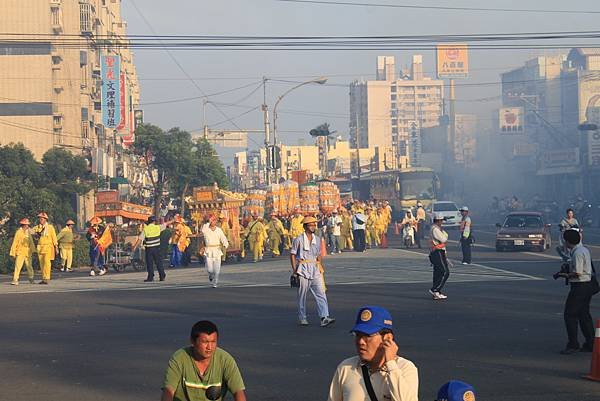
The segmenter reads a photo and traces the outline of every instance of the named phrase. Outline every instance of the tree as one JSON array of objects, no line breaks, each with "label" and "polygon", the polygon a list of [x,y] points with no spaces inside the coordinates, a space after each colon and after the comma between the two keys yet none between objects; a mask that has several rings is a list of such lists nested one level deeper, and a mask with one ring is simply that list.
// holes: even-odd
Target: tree
[{"label": "tree", "polygon": [[222,188],[228,188],[229,183],[225,170],[212,145],[205,138],[200,138],[195,141],[191,150],[181,157],[184,162],[177,173],[178,179],[172,182],[172,187],[181,197],[181,213],[183,214],[185,210],[185,198],[188,194],[190,189],[197,186],[207,186],[216,183]]},{"label": "tree", "polygon": [[90,191],[94,186],[96,182],[96,176],[87,170],[87,162],[83,156],[75,155],[65,149],[57,148],[49,149],[43,156],[42,161],[42,170],[43,176],[47,181],[47,187],[60,196],[67,196],[75,194],[82,195]]},{"label": "tree", "polygon": [[193,142],[189,133],[178,128],[173,128],[166,132],[154,125],[148,124],[142,124],[136,130],[136,138],[133,147],[135,153],[143,158],[147,167],[147,171],[151,181],[154,191],[153,202],[154,214],[158,216],[163,193],[168,187],[169,183],[175,180],[180,172],[186,171],[190,159],[189,155],[193,146]]},{"label": "tree", "polygon": [[15,228],[21,218],[28,217],[33,220],[40,210],[46,211],[53,221],[63,222],[69,218],[74,218],[75,214],[71,201],[73,194],[83,194],[91,188],[94,178],[87,170],[85,158],[74,155],[63,149],[53,148],[44,154],[42,163],[37,162],[32,153],[21,144],[11,144],[6,146],[0,146],[0,212],[0,223],[3,227],[5,233]]}]

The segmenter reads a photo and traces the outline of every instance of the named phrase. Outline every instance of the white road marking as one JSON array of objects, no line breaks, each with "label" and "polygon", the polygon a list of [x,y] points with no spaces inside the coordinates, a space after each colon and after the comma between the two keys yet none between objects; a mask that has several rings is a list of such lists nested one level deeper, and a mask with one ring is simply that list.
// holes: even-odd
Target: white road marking
[{"label": "white road marking", "polygon": [[[549,255],[542,253],[537,253],[525,251],[516,251],[520,254],[523,254],[540,257],[549,259],[558,260],[562,260],[559,256]],[[490,246],[488,245],[478,244],[477,243],[473,246],[478,247],[490,249],[494,249],[495,251],[495,246]],[[457,241],[451,240],[447,242],[458,244],[460,243]]]},{"label": "white road marking", "polygon": [[[498,272],[507,273],[507,274],[519,276],[525,279],[536,280],[545,280],[545,279],[521,273],[514,272],[497,268],[495,267],[484,265],[476,263],[472,263],[469,265],[464,265],[460,264],[460,269],[466,269],[471,266],[475,266]],[[413,254],[424,255],[418,252],[406,250],[400,250],[406,252]],[[461,271],[453,270],[450,272],[455,275]],[[458,261],[455,266],[459,264]],[[456,269],[457,267],[453,268]]]}]

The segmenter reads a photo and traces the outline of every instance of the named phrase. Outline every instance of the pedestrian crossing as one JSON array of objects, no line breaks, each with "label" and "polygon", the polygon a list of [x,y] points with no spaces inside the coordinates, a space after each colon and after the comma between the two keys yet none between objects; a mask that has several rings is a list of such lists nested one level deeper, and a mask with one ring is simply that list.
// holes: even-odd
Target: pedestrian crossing
[{"label": "pedestrian crossing", "polygon": [[[408,283],[430,283],[432,279],[432,270],[426,255],[414,251],[401,249],[373,249],[365,253],[350,252],[327,256],[324,260],[327,285],[399,284]],[[110,273],[102,277],[76,276],[62,274],[54,279],[46,286],[30,284],[24,279],[19,286],[11,286],[7,280],[0,285],[0,296],[13,294],[54,293],[103,291],[139,291],[193,289],[205,289],[209,291],[219,291],[210,287],[205,267],[196,266],[191,268],[167,269],[167,280],[163,282],[156,281],[149,283],[142,282],[146,276],[145,272]],[[226,264],[222,266],[219,284],[219,288],[280,287],[288,286],[291,269],[287,256],[273,261],[253,263]],[[518,281],[523,280],[542,280],[542,278],[510,271],[482,264],[462,265],[457,263],[451,270],[450,282]]]}]

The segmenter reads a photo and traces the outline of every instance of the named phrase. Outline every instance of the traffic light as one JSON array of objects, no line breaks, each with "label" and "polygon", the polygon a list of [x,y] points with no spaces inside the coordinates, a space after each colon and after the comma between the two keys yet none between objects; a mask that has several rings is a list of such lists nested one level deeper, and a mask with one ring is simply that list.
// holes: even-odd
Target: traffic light
[{"label": "traffic light", "polygon": [[277,146],[272,145],[267,147],[267,166],[269,170],[276,170],[281,168],[281,151],[279,147]]}]

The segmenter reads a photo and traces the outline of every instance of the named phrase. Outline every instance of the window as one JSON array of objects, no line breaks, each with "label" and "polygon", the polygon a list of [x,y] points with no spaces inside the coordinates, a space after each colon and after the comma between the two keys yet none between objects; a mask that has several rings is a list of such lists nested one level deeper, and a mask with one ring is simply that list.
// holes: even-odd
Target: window
[{"label": "window", "polygon": [[82,127],[81,133],[81,137],[85,139],[89,139],[89,125],[87,121],[82,121],[81,124],[81,129]]},{"label": "window", "polygon": [[86,1],[80,1],[80,29],[82,33],[86,33],[91,34],[93,31],[93,6]]},{"label": "window", "polygon": [[397,91],[397,86],[393,85],[392,87],[391,85],[391,91],[392,93],[396,93]]},{"label": "window", "polygon": [[391,100],[393,101],[397,100],[397,95],[395,94],[391,94]]},{"label": "window", "polygon": [[59,6],[54,4],[51,8],[51,21],[53,29],[55,29],[61,26],[61,10]]}]

